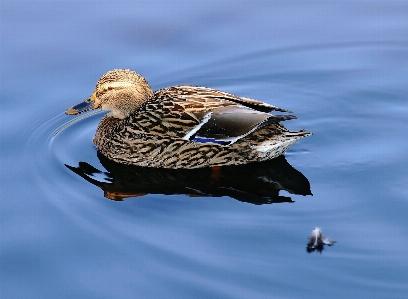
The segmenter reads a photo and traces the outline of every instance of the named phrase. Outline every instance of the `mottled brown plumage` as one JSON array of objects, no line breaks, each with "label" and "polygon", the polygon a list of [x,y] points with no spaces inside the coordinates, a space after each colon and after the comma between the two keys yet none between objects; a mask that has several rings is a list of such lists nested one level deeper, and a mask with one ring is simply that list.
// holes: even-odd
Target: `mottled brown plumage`
[{"label": "mottled brown plumage", "polygon": [[271,159],[280,155],[299,139],[311,134],[304,131],[290,132],[279,121],[296,118],[292,115],[273,115],[268,112],[275,111],[288,112],[288,111],[259,101],[235,96],[228,93],[203,87],[196,87],[187,85],[170,87],[152,92],[146,80],[140,75],[130,70],[113,70],[103,75],[97,84],[93,95],[84,102],[68,109],[66,114],[76,114],[98,108],[111,111],[103,117],[97,129],[94,142],[98,150],[109,159],[120,163],[151,167],[174,168],[194,168],[238,164]]}]

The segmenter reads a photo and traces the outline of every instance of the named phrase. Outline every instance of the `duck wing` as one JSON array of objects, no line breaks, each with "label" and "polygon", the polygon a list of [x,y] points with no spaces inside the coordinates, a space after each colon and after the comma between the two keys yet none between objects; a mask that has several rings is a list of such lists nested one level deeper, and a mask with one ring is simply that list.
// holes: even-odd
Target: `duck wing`
[{"label": "duck wing", "polygon": [[213,142],[221,144],[230,144],[269,124],[296,118],[292,115],[273,115],[268,112],[273,110],[287,112],[287,110],[258,101],[246,98],[240,98],[228,93],[208,88],[184,85],[166,88],[156,92],[152,100],[146,103],[133,117],[132,123],[144,130],[157,135],[172,136],[186,140],[191,140],[197,142]]},{"label": "duck wing", "polygon": [[281,115],[277,116],[251,109],[244,106],[228,106],[226,107],[217,108],[209,112],[202,118],[201,123],[192,130],[186,134],[185,139],[193,140],[197,142],[214,142],[222,144],[230,144],[269,124],[276,123],[286,120],[297,118],[292,115]]},{"label": "duck wing", "polygon": [[221,100],[225,100],[239,104],[258,111],[265,112],[277,111],[282,112],[292,112],[282,108],[277,107],[273,105],[252,99],[244,97],[238,97],[232,94],[218,90],[213,89],[205,87],[200,87],[188,85],[180,85],[167,88],[157,91],[157,93],[163,93],[177,94],[177,98],[184,98],[187,100],[196,100],[200,101],[211,102],[211,99],[216,99],[217,102]]}]

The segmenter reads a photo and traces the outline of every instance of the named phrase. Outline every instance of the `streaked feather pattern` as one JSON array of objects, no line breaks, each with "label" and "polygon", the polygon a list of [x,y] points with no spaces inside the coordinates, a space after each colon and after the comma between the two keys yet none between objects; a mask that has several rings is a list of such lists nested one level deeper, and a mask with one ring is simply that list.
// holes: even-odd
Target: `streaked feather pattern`
[{"label": "streaked feather pattern", "polygon": [[[170,87],[159,90],[152,94],[139,91],[148,90],[145,86],[139,88],[139,84],[147,84],[146,80],[132,77],[141,75],[128,70],[115,70],[104,75],[100,80],[92,97],[95,108],[109,109],[113,112],[103,117],[97,129],[94,142],[98,150],[108,158],[117,162],[142,166],[172,168],[192,168],[238,164],[271,159],[278,156],[299,139],[311,135],[305,131],[289,132],[280,122],[296,118],[292,115],[275,115],[268,113],[272,111],[289,112],[285,109],[247,98],[241,98],[225,92],[203,87],[184,85]],[[80,113],[77,105],[67,110],[67,113],[74,111]],[[127,107],[134,98],[135,106],[132,110]],[[131,88],[127,82],[135,83],[136,88]],[[120,83],[122,79],[125,83]]]}]

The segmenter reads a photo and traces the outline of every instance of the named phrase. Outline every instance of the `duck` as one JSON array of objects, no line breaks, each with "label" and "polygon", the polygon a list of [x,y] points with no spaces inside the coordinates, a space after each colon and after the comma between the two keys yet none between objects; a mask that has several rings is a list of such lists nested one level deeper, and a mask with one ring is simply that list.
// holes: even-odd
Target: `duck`
[{"label": "duck", "polygon": [[312,134],[305,131],[289,131],[280,122],[295,119],[295,115],[287,114],[275,115],[269,112],[276,111],[286,113],[290,111],[267,103],[244,97],[239,97],[226,92],[205,87],[186,85],[171,86],[153,92],[145,78],[135,71],[128,69],[114,69],[106,73],[99,79],[91,96],[84,101],[67,109],[66,115],[76,115],[96,109],[110,111],[99,121],[93,141],[98,151],[108,159],[121,164],[158,168],[187,169],[245,164],[273,159],[281,155],[298,140]]}]

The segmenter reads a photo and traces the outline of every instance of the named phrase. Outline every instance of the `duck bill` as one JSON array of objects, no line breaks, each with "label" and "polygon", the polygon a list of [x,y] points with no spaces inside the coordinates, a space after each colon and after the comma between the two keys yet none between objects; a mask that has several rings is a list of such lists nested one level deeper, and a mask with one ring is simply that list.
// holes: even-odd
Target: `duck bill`
[{"label": "duck bill", "polygon": [[96,98],[94,92],[89,98],[82,102],[71,107],[67,109],[65,113],[68,115],[75,115],[90,111],[99,108],[99,102],[98,104],[95,100]]}]

